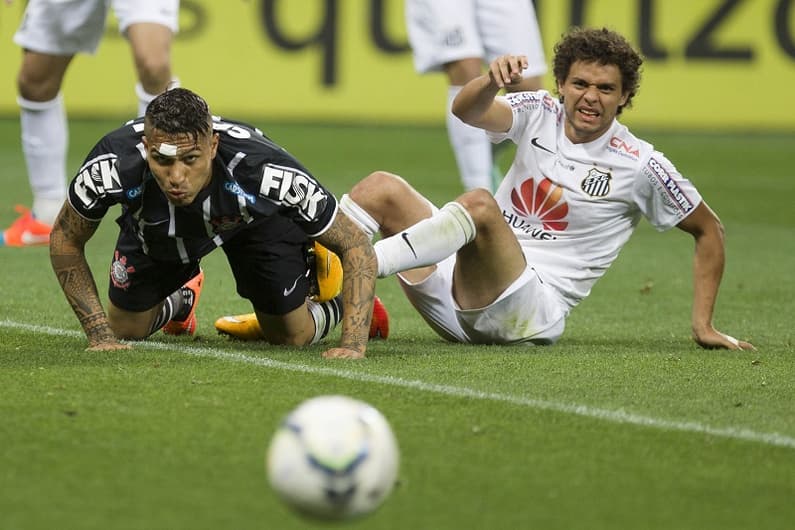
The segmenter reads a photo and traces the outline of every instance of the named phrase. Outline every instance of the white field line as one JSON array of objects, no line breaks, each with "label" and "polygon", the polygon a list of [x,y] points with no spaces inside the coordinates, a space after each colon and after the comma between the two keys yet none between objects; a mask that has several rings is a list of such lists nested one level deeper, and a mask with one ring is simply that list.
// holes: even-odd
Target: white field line
[{"label": "white field line", "polygon": [[[565,413],[621,424],[635,425],[663,430],[689,432],[795,449],[795,438],[778,433],[769,433],[734,427],[716,427],[694,421],[677,421],[636,414],[619,409],[605,409],[579,404],[545,400],[507,394],[481,391],[465,387],[438,384],[389,376],[369,374],[344,369],[320,367],[274,360],[266,357],[252,357],[239,352],[179,345],[154,341],[142,341],[135,343],[147,348],[176,352],[194,356],[248,364],[273,369],[340,378],[361,382],[380,384],[412,389],[454,397],[499,402],[541,410]],[[27,332],[75,338],[83,337],[82,332],[21,323],[5,319],[0,321],[0,327],[20,329]]]}]

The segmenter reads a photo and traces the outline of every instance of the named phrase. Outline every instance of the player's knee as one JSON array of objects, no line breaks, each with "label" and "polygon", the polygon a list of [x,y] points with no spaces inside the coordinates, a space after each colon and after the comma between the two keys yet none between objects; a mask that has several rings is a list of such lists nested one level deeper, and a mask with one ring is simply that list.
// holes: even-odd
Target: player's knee
[{"label": "player's knee", "polygon": [[60,79],[56,78],[36,76],[23,71],[18,74],[17,83],[18,94],[26,100],[36,102],[45,102],[53,100],[57,96],[60,89]]},{"label": "player's knee", "polygon": [[166,90],[172,79],[171,72],[170,63],[167,58],[147,57],[142,58],[137,58],[136,63],[140,82],[144,89],[151,94],[158,94]]},{"label": "player's knee", "polygon": [[375,206],[379,210],[381,205],[390,203],[397,197],[404,196],[409,187],[408,183],[403,179],[397,175],[384,171],[375,171],[360,181],[353,187],[349,193],[350,198],[355,202],[366,209],[370,206]]},{"label": "player's knee", "polygon": [[490,192],[482,188],[479,188],[469,191],[460,196],[457,200],[467,211],[480,232],[481,227],[486,227],[493,223],[502,219],[502,213],[499,206]]}]

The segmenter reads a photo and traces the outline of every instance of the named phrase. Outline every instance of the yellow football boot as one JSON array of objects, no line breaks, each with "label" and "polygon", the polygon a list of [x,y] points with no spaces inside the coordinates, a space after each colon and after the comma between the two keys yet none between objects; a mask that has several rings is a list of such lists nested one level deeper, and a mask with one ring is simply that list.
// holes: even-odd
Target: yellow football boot
[{"label": "yellow football boot", "polygon": [[316,302],[321,303],[332,299],[339,295],[342,289],[343,271],[340,259],[337,255],[315,241],[313,247],[308,250],[310,267],[311,269],[314,264],[315,276],[310,289],[310,298]]},{"label": "yellow football boot", "polygon": [[242,340],[262,340],[264,336],[255,313],[253,313],[231,316],[224,316],[217,319],[214,324],[218,333],[230,336]]}]

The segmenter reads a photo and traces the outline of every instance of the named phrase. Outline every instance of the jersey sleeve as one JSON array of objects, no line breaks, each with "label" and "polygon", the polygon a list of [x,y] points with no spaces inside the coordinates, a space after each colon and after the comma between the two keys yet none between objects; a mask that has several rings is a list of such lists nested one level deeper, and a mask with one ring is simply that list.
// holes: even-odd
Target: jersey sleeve
[{"label": "jersey sleeve", "polygon": [[507,139],[517,144],[526,129],[534,123],[542,118],[540,110],[555,112],[556,107],[554,101],[548,93],[544,91],[536,92],[521,92],[509,93],[503,96],[498,96],[494,99],[507,103],[510,107],[514,118],[509,130],[505,132],[486,131],[488,137],[494,143],[499,143]]},{"label": "jersey sleeve", "polygon": [[258,193],[259,197],[275,203],[280,206],[282,214],[290,218],[311,237],[315,237],[323,233],[331,224],[336,214],[337,208],[337,199],[307,171],[298,164],[291,164],[268,162],[263,165]]},{"label": "jersey sleeve", "polygon": [[661,153],[654,150],[640,169],[640,175],[635,184],[633,192],[635,201],[642,213],[658,231],[666,230],[675,226],[693,212],[702,199],[698,191],[690,181],[680,174],[673,164]]},{"label": "jersey sleeve", "polygon": [[91,151],[69,185],[68,192],[68,200],[72,207],[82,216],[90,220],[101,220],[111,206],[120,202],[123,191],[118,169],[119,165],[119,157],[113,150],[110,142],[106,136]]}]

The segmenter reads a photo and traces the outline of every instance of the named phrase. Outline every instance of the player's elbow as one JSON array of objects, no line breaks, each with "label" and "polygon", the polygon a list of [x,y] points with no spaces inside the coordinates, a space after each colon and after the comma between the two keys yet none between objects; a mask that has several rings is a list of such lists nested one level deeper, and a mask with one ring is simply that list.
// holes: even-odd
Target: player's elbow
[{"label": "player's elbow", "polygon": [[456,98],[453,102],[451,108],[451,112],[456,118],[469,125],[476,126],[477,122],[480,117],[480,113],[476,112],[471,106]]}]

